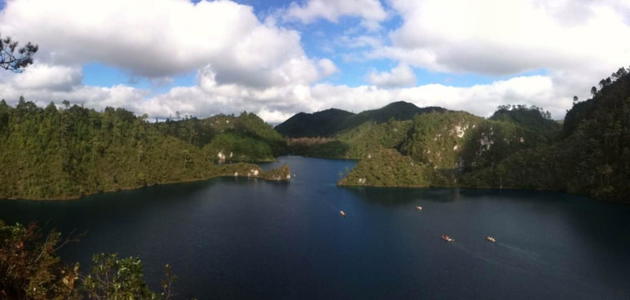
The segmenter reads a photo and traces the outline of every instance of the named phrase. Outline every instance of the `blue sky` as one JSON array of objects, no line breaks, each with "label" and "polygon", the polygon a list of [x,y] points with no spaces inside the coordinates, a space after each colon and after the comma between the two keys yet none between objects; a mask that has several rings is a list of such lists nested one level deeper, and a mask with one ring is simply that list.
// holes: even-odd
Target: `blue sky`
[{"label": "blue sky", "polygon": [[233,113],[245,110],[257,113],[270,122],[278,122],[300,111],[310,112],[333,107],[354,111],[377,108],[393,101],[406,100],[421,106],[436,105],[484,116],[491,114],[497,105],[521,103],[545,107],[557,118],[562,118],[574,94],[586,99],[591,85],[630,61],[630,42],[615,37],[629,35],[630,4],[621,0],[547,2],[535,0],[479,0],[473,5],[465,0],[302,0],[296,1],[264,0],[208,1],[168,0],[105,1],[93,0],[13,0],[1,3],[0,32],[21,41],[33,41],[41,46],[35,64],[21,74],[3,74],[0,92],[10,102],[22,95],[39,103],[67,100],[100,109],[109,106],[118,106],[157,117],[168,117],[177,112],[203,117],[217,113]]}]

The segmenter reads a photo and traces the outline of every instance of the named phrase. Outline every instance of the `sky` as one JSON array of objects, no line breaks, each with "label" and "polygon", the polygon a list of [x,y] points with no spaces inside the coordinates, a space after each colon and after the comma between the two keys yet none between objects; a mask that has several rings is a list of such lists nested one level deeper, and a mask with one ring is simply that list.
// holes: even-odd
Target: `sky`
[{"label": "sky", "polygon": [[108,106],[121,107],[154,118],[172,118],[179,114],[202,118],[219,113],[254,112],[271,124],[281,122],[297,112],[313,112],[333,107],[355,112],[381,107],[393,101],[408,101],[420,106],[439,106],[454,110],[464,110],[480,116],[489,116],[501,104],[535,105],[550,111],[555,119],[562,119],[571,106],[574,94],[583,100],[590,96],[590,88],[619,68],[630,64],[630,1],[622,0],[299,0],[229,0],[207,1],[170,0],[7,0],[0,3],[0,34],[22,42],[29,41],[40,45],[33,64],[20,73],[0,72],[0,96],[12,105],[22,96],[41,105],[68,100],[72,103],[101,110]]}]

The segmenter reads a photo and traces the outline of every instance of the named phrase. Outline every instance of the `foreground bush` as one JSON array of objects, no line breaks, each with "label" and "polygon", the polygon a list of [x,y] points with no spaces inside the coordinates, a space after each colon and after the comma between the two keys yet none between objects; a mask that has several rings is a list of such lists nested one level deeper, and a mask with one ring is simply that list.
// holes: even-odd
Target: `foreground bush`
[{"label": "foreground bush", "polygon": [[71,240],[62,238],[61,234],[55,231],[45,234],[35,225],[26,226],[19,224],[7,225],[0,221],[0,299],[169,299],[173,296],[172,287],[175,278],[169,265],[166,265],[165,278],[162,283],[160,292],[152,291],[144,281],[143,266],[140,259],[134,257],[120,258],[115,254],[98,254],[93,257],[93,264],[89,273],[85,277],[81,274],[79,264],[64,264],[55,252]]}]

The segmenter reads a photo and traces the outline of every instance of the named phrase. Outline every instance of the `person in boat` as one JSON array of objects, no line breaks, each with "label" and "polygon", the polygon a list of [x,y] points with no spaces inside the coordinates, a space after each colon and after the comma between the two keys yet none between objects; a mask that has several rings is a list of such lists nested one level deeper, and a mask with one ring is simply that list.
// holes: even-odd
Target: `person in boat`
[{"label": "person in boat", "polygon": [[445,234],[444,234],[440,237],[444,240],[448,242],[452,242],[455,241],[454,239],[449,236]]}]

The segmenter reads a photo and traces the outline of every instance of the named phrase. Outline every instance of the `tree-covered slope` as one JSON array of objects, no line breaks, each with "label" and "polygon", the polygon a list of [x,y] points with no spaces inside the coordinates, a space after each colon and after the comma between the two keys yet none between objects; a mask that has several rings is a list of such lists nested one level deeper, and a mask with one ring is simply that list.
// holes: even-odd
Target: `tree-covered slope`
[{"label": "tree-covered slope", "polygon": [[177,121],[168,120],[155,124],[159,131],[201,148],[207,154],[218,158],[225,155],[225,161],[240,162],[257,162],[270,161],[287,150],[284,138],[268,124],[254,114],[244,112],[238,116],[226,115],[218,115],[204,119],[190,118]]},{"label": "tree-covered slope", "polygon": [[319,137],[332,136],[342,129],[343,123],[354,114],[343,110],[333,108],[317,112],[311,114],[307,113],[299,113],[293,116],[284,122],[276,126],[275,129],[281,134],[287,137]]},{"label": "tree-covered slope", "polygon": [[396,146],[381,144],[367,157],[362,157],[356,168],[339,182],[343,185],[405,186],[455,186],[481,188],[502,188],[555,190],[588,195],[595,198],[624,202],[630,202],[630,105],[630,75],[626,69],[622,69],[600,82],[600,89],[593,88],[593,98],[575,105],[567,114],[560,135],[558,125],[537,107],[502,107],[488,120],[463,113],[428,114],[416,116],[406,138]]},{"label": "tree-covered slope", "polygon": [[550,137],[560,132],[562,126],[556,121],[552,120],[549,112],[546,112],[541,108],[535,106],[529,107],[522,105],[505,105],[500,107],[489,119],[491,120],[511,122],[531,130],[550,133]]},{"label": "tree-covered slope", "polygon": [[159,126],[150,123],[126,110],[109,108],[102,112],[75,106],[60,110],[50,103],[45,109],[23,100],[14,108],[0,102],[0,177],[0,198],[53,199],[74,198],[93,193],[146,186],[155,184],[206,179],[212,177],[239,174],[248,176],[265,177],[259,166],[248,164],[216,164],[217,158],[215,153],[187,142],[177,137],[163,133]]},{"label": "tree-covered slope", "polygon": [[[511,122],[489,120],[463,112],[442,112],[416,115],[413,121],[393,121],[375,126],[380,128],[369,130],[371,134],[381,135],[381,139],[373,139],[374,143],[365,149],[369,149],[367,154],[363,154],[356,169],[352,170],[348,176],[357,180],[341,180],[341,184],[351,183],[355,185],[360,181],[363,185],[386,186],[455,186],[461,174],[493,166],[497,162],[517,152],[550,143],[545,133],[531,130],[517,125]],[[406,128],[400,135],[388,128]],[[414,179],[410,174],[419,174],[423,174]],[[396,174],[386,170],[397,170]],[[399,179],[391,178],[395,174]],[[391,161],[383,163],[383,159]]]},{"label": "tree-covered slope", "polygon": [[383,123],[392,120],[396,120],[400,121],[413,119],[415,115],[434,112],[444,112],[447,110],[440,107],[427,107],[421,108],[411,103],[403,101],[397,101],[378,109],[364,111],[349,118],[343,123],[342,129],[350,129],[360,125],[366,122]]},{"label": "tree-covered slope", "polygon": [[[630,76],[626,69],[621,69],[610,77],[600,81],[600,90],[594,89],[593,98],[575,105],[567,114],[562,131],[564,135],[549,146],[517,154],[498,164],[496,168],[485,170],[470,183],[480,186],[490,186],[490,183],[499,179],[507,183],[510,188],[530,188],[553,189],[588,195],[595,198],[625,202],[630,202],[630,186],[627,182],[630,178]],[[526,174],[518,174],[518,170],[527,170]]]}]

